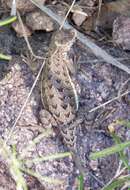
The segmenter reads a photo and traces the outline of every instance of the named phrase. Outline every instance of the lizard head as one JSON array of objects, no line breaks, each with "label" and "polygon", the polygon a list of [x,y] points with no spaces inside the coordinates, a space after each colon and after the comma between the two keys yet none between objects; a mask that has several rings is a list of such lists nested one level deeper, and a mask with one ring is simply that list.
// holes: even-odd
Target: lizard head
[{"label": "lizard head", "polygon": [[61,30],[57,31],[53,37],[53,42],[54,42],[56,46],[63,46],[61,45],[65,46],[63,45],[70,47],[72,46],[73,42],[74,42],[76,37],[76,32],[72,29],[68,29],[70,30]]}]

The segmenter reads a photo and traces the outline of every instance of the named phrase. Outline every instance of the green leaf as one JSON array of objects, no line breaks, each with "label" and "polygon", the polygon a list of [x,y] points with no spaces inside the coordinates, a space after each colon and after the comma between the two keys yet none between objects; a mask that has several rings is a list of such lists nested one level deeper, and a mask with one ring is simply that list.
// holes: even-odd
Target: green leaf
[{"label": "green leaf", "polygon": [[17,20],[17,17],[16,16],[12,16],[10,17],[0,21],[0,26],[4,26],[9,24]]},{"label": "green leaf", "polygon": [[[129,162],[127,157],[124,152],[125,151],[119,151],[119,154],[120,158],[122,161],[125,167],[129,169],[130,170]],[[113,132],[112,136],[114,140],[117,145],[121,143],[120,137],[119,137],[114,133]]]},{"label": "green leaf", "polygon": [[83,190],[84,189],[84,185],[83,184],[84,180],[83,175],[79,175],[78,178],[79,183],[78,190]]},{"label": "green leaf", "polygon": [[53,154],[48,156],[38,157],[34,159],[30,160],[26,160],[26,163],[32,162],[30,163],[34,162],[32,163],[38,163],[44,161],[49,161],[57,159],[65,158],[66,157],[71,156],[71,153],[69,152],[64,152],[66,153],[61,153]]},{"label": "green leaf", "polygon": [[119,178],[112,181],[112,183],[102,188],[101,190],[115,190],[115,189],[120,187],[126,183],[128,181],[129,183],[130,177],[126,176],[128,177],[124,176],[126,177]]},{"label": "green leaf", "polygon": [[90,159],[94,159],[94,160],[99,158],[107,156],[121,151],[125,149],[125,148],[130,146],[130,141],[126,141],[126,142],[115,145],[109,148],[107,148],[101,151],[93,153],[90,154]]},{"label": "green leaf", "polygon": [[9,61],[13,58],[11,56],[2,54],[0,52],[0,59],[6,60]]}]

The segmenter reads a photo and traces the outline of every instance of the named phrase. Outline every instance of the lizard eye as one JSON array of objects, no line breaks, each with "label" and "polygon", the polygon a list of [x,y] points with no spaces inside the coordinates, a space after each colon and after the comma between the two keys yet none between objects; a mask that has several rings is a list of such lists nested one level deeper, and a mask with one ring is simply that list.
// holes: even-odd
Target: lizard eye
[{"label": "lizard eye", "polygon": [[61,80],[60,79],[56,79],[57,84],[58,83],[61,83]]},{"label": "lizard eye", "polygon": [[64,89],[60,87],[58,90],[59,90],[59,92],[63,93]]}]

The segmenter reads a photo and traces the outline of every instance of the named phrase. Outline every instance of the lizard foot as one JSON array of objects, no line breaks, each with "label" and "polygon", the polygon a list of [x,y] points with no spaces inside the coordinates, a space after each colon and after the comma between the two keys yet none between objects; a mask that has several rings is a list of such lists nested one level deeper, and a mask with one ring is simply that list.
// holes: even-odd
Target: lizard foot
[{"label": "lizard foot", "polygon": [[40,116],[40,120],[43,126],[43,127],[49,129],[47,128],[52,128],[52,126],[56,126],[56,122],[54,118],[52,116],[47,110],[43,109],[42,109],[39,114]]}]

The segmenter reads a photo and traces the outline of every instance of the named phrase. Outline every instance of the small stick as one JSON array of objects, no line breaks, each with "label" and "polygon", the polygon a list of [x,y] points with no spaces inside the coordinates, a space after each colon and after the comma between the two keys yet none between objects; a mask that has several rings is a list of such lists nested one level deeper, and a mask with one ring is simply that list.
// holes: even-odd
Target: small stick
[{"label": "small stick", "polygon": [[45,60],[44,60],[40,69],[33,84],[27,97],[18,115],[12,127],[8,136],[5,140],[4,145],[3,143],[3,148],[7,143],[9,139],[10,139],[17,124],[22,115],[23,111],[24,110],[31,95],[35,86],[36,86],[36,84],[39,78],[43,68],[45,64]]},{"label": "small stick", "polygon": [[18,11],[17,12],[18,20],[21,25],[23,31],[23,35],[26,42],[28,48],[33,57],[35,57],[37,59],[45,59],[43,57],[35,55],[30,44],[27,36],[26,33],[23,22],[20,15]]},{"label": "small stick", "polygon": [[104,103],[94,108],[89,111],[90,113],[97,110],[98,109],[105,106],[110,103],[120,98],[121,97],[125,96],[126,94],[130,93],[130,91],[126,91],[126,92],[122,94],[119,96],[115,97],[112,99],[111,99]]},{"label": "small stick", "polygon": [[77,0],[73,0],[73,1],[67,13],[64,18],[62,23],[61,24],[60,28],[58,29],[61,30],[62,29],[67,18],[74,5],[76,1]]}]

